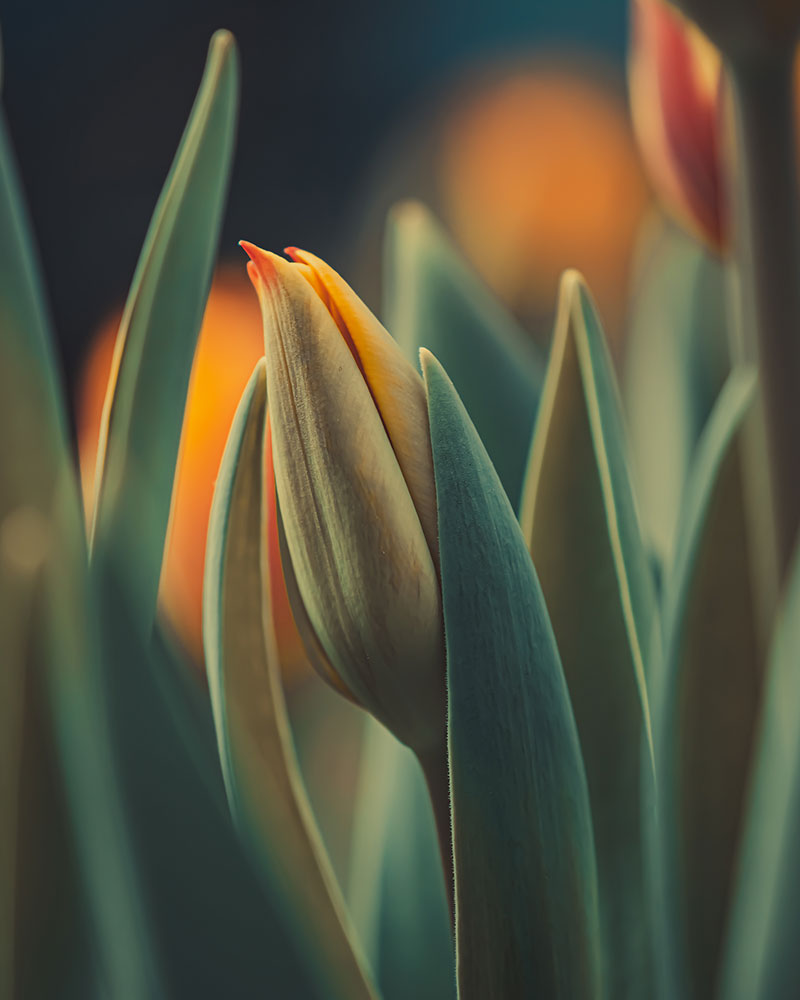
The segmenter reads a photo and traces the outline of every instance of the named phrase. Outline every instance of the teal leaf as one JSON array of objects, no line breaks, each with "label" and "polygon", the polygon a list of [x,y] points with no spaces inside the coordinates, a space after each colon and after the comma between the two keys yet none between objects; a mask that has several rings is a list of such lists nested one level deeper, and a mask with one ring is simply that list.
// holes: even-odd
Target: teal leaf
[{"label": "teal leaf", "polygon": [[294,753],[278,666],[278,650],[271,623],[265,627],[262,617],[270,606],[267,565],[268,545],[264,538],[265,508],[264,500],[266,403],[265,365],[262,359],[251,378],[237,410],[220,469],[209,526],[204,593],[204,648],[219,748],[229,803],[237,828],[293,930],[318,981],[321,995],[348,1000],[375,995],[351,942],[344,904],[307,800]]},{"label": "teal leaf", "polygon": [[726,335],[724,264],[673,224],[660,222],[650,236],[633,279],[621,385],[629,434],[632,466],[645,539],[661,560],[670,561],[673,555],[678,518],[694,449],[729,369],[729,351]]},{"label": "teal leaf", "polygon": [[539,995],[575,999],[600,995],[600,963],[595,860],[586,780],[567,689],[541,589],[514,513],[476,431],[446,374],[431,354],[421,353],[427,388],[438,507],[443,600],[447,651],[448,737],[455,870],[457,979],[461,999]]},{"label": "teal leaf", "polygon": [[543,379],[544,365],[536,346],[459,255],[428,211],[421,205],[410,201],[395,208],[388,218],[385,257],[385,323],[409,358],[416,362],[421,346],[431,350],[447,369],[487,449],[512,504],[518,504],[532,430]]},{"label": "teal leaf", "polygon": [[521,510],[521,524],[539,577],[557,641],[575,715],[589,787],[597,859],[606,995],[617,998],[646,996],[650,990],[650,955],[645,853],[646,831],[652,812],[653,762],[646,676],[649,651],[657,636],[658,624],[653,579],[641,536],[629,477],[625,437],[615,379],[603,333],[583,281],[576,272],[567,272],[562,280],[558,313]]},{"label": "teal leaf", "polygon": [[[15,992],[85,996],[96,971],[109,991],[120,998],[160,995],[149,936],[143,920],[110,753],[78,488],[66,431],[67,422],[36,257],[4,122],[0,119],[0,424],[0,635],[3,658],[0,694],[0,812],[3,828],[0,850],[0,920],[2,943],[0,993],[15,976]],[[24,896],[37,951],[23,952],[27,943],[18,935],[14,942],[8,917],[19,893]],[[27,883],[27,873],[35,876],[35,887]],[[19,794],[26,802],[20,812]]]},{"label": "teal leaf", "polygon": [[455,995],[455,970],[452,932],[435,823],[426,783],[417,758],[374,719],[367,716],[363,743],[361,772],[354,821],[351,870],[348,898],[354,919],[376,972],[383,1000],[444,1000]]},{"label": "teal leaf", "polygon": [[114,560],[122,570],[116,570],[118,583],[123,583],[146,635],[152,627],[184,411],[193,356],[211,279],[231,164],[238,99],[238,63],[234,40],[228,32],[219,32],[212,38],[205,73],[181,143],[153,216],[124,311],[118,334],[98,451],[98,468],[92,540],[95,561]]},{"label": "teal leaf", "polygon": [[796,946],[800,929],[800,865],[796,851],[800,836],[800,611],[800,560],[796,553],[777,622],[765,680],[763,709],[758,722],[746,815],[722,968],[720,995],[727,1000],[763,1000],[800,995],[800,968]]},{"label": "teal leaf", "polygon": [[740,839],[764,663],[753,585],[746,469],[748,419],[752,420],[755,379],[753,370],[739,368],[730,375],[699,443],[680,519],[675,563],[665,585],[665,665],[653,700],[658,774],[659,858],[661,937],[666,950],[665,977],[673,996],[704,998],[715,994]]}]

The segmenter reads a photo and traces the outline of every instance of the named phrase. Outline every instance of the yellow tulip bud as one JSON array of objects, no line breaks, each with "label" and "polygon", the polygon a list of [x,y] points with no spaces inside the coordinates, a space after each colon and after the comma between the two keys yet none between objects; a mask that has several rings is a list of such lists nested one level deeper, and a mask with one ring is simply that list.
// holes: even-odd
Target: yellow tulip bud
[{"label": "yellow tulip bud", "polygon": [[245,243],[241,244],[251,258],[248,270],[259,295],[264,323],[272,449],[276,488],[289,566],[284,566],[290,595],[303,605],[294,609],[313,631],[310,659],[319,666],[320,650],[327,662],[318,672],[348,693],[419,754],[441,745],[445,724],[445,654],[438,563],[436,502],[425,390],[420,374],[405,360],[393,339],[335,271],[311,254],[291,249],[293,262]]}]

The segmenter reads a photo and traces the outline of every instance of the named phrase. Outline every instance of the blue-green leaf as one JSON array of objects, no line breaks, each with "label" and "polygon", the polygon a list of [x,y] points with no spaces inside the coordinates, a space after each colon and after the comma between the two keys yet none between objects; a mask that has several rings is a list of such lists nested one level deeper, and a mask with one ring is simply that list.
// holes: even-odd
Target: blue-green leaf
[{"label": "blue-green leaf", "polygon": [[576,999],[600,995],[600,963],[595,860],[586,780],[567,689],[542,592],[514,513],[476,431],[445,372],[432,356],[423,351],[437,495],[444,617],[447,649],[448,737],[455,867],[457,976],[461,1000],[492,997],[535,996]]},{"label": "blue-green leaf", "polygon": [[[16,993],[42,992],[87,995],[88,982],[66,977],[81,976],[98,974],[108,991],[121,998],[159,994],[148,934],[144,925],[109,749],[78,487],[65,428],[67,423],[35,254],[4,122],[0,120],[0,425],[0,648],[3,652],[0,704],[0,813],[4,830],[0,876],[3,947],[15,949],[15,964],[0,956],[6,986],[14,975]],[[41,951],[15,970],[24,942],[13,942],[8,915],[18,893],[24,895],[29,914],[40,921],[34,943]],[[36,808],[35,829],[23,831],[17,795]],[[23,880],[33,871],[45,896],[40,896]],[[85,938],[83,899],[88,910],[89,943]],[[94,947],[90,956],[78,952],[86,946]]]},{"label": "blue-green leaf", "polygon": [[653,769],[645,659],[658,626],[652,576],[640,534],[628,470],[625,438],[613,370],[598,319],[581,277],[572,271],[563,277],[552,350],[532,449],[520,520],[539,577],[555,633],[575,715],[589,787],[597,859],[606,995],[617,998],[646,996],[650,989],[649,930],[647,922],[644,846]]},{"label": "blue-green leaf", "polygon": [[681,515],[674,568],[665,584],[665,665],[653,697],[658,783],[659,899],[660,933],[666,952],[665,975],[668,995],[704,998],[715,994],[741,831],[764,663],[753,586],[745,457],[748,420],[754,412],[755,372],[745,369],[732,372],[700,440]]},{"label": "blue-green leaf", "polygon": [[231,162],[238,100],[238,64],[234,40],[228,32],[219,32],[212,38],[206,70],[189,121],[151,222],[124,311],[115,350],[98,451],[98,467],[93,529],[93,557],[117,562],[117,581],[124,586],[146,635],[152,627],[185,403],[193,356],[212,275]]},{"label": "blue-green leaf", "polygon": [[264,536],[264,443],[266,420],[266,386],[264,361],[256,367],[237,411],[221,465],[209,527],[204,594],[204,647],[219,747],[231,811],[238,830],[294,931],[318,982],[321,996],[351,1000],[375,995],[353,947],[343,900],[313,819],[294,753],[279,674],[277,647],[268,610],[268,572],[263,562],[269,555]]},{"label": "blue-green leaf", "polygon": [[465,263],[426,209],[421,204],[410,202],[397,206],[389,216],[386,240],[385,288],[385,323],[410,359],[416,361],[421,346],[431,350],[444,364],[466,406],[513,505],[518,505],[527,454],[545,368],[536,346]]},{"label": "blue-green leaf", "polygon": [[746,813],[720,981],[720,995],[727,1000],[766,1000],[800,995],[800,968],[797,945],[800,928],[800,862],[797,855],[800,838],[800,626],[800,558],[796,554],[777,624],[765,681],[762,712],[759,719]]},{"label": "blue-green leaf", "polygon": [[678,517],[694,448],[728,372],[729,352],[725,336],[725,270],[722,262],[671,223],[660,223],[650,237],[633,280],[625,348],[624,369],[621,384],[631,448],[632,464],[645,539],[660,559],[669,561],[673,556]]}]

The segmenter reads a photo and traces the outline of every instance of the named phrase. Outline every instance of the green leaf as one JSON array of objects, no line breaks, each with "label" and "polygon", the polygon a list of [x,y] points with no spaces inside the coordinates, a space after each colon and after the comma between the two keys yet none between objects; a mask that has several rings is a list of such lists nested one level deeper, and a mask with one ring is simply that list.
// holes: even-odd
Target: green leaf
[{"label": "green leaf", "polygon": [[647,814],[643,802],[652,787],[653,769],[645,661],[657,624],[652,577],[641,539],[629,478],[625,440],[613,371],[600,325],[580,275],[568,271],[563,278],[552,349],[532,449],[520,520],[539,577],[557,641],[575,715],[588,782],[597,859],[606,995],[639,997],[649,992],[649,957],[643,829]]},{"label": "green leaf", "polygon": [[410,202],[397,206],[388,218],[385,257],[385,323],[409,358],[416,362],[421,346],[431,350],[446,367],[486,447],[512,504],[518,504],[532,429],[542,385],[544,364],[534,343],[468,267],[426,209],[420,203]]},{"label": "green leaf", "polygon": [[[0,121],[0,424],[0,608],[0,648],[3,652],[0,710],[0,812],[3,828],[0,878],[3,974],[16,977],[15,990],[85,996],[96,971],[114,997],[159,996],[148,936],[143,923],[110,756],[87,571],[82,510],[66,432],[65,412],[36,260],[5,125]],[[15,896],[26,899],[35,954],[22,939],[10,943],[11,924],[6,921]]]},{"label": "green leaf", "polygon": [[735,370],[727,382],[700,441],[681,516],[674,569],[665,583],[665,667],[653,699],[657,754],[661,933],[667,956],[665,972],[673,996],[705,998],[716,994],[720,960],[740,837],[764,662],[753,590],[745,457],[748,418],[752,418],[755,381],[753,370]]},{"label": "green leaf", "polygon": [[652,234],[633,282],[621,385],[629,433],[632,466],[645,539],[661,559],[672,560],[681,503],[696,443],[729,370],[725,309],[725,274],[723,264],[671,223],[661,223]]},{"label": "green leaf", "polygon": [[317,831],[301,781],[291,739],[279,673],[277,648],[270,624],[265,627],[262,617],[269,606],[268,571],[261,561],[269,557],[264,536],[264,442],[266,418],[265,366],[263,360],[256,368],[238,408],[220,469],[209,527],[204,594],[204,640],[207,667],[219,747],[231,811],[241,835],[271,890],[280,900],[318,980],[321,996],[349,999],[375,995],[351,943],[346,913],[332,869]]},{"label": "green leaf", "polygon": [[348,899],[385,1000],[444,1000],[455,995],[455,972],[452,933],[436,830],[429,795],[420,765],[415,756],[372,717],[367,717],[363,744],[360,782],[353,825],[352,860]]},{"label": "green leaf", "polygon": [[158,631],[148,644],[111,573],[98,597],[106,626],[103,633],[114,757],[141,892],[146,902],[148,927],[157,943],[161,968],[169,997],[285,996],[305,1000],[322,1000],[304,952],[298,946],[286,918],[283,900],[269,891],[233,825],[225,795],[210,704],[190,666],[179,661]]},{"label": "green leaf", "polygon": [[220,31],[212,38],[206,69],[189,121],[151,222],[124,311],[115,349],[112,378],[106,404],[98,451],[98,473],[92,538],[94,561],[113,560],[122,568],[115,572],[133,602],[143,631],[148,634],[153,622],[176,463],[192,360],[209,288],[230,171],[238,100],[238,64],[234,40],[228,32]]},{"label": "green leaf", "polygon": [[759,1000],[800,995],[800,966],[796,949],[800,927],[800,866],[797,848],[800,836],[800,670],[800,558],[795,555],[783,604],[780,609],[766,675],[762,710],[757,727],[752,773],[732,904],[720,982],[724,1000]]},{"label": "green leaf", "polygon": [[600,963],[595,861],[586,780],[568,693],[542,592],[515,516],[487,454],[453,386],[436,360],[423,350],[422,359],[427,388],[438,506],[443,602],[447,650],[448,736],[455,868],[457,971],[460,998],[536,996],[576,999],[599,996]]}]

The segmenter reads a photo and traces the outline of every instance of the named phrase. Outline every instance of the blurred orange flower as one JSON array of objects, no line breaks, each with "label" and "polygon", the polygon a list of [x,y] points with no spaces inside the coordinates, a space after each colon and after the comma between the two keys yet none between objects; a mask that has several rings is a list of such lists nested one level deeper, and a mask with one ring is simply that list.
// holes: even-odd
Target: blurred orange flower
[{"label": "blurred orange flower", "polygon": [[439,160],[439,180],[444,218],[469,259],[494,291],[525,322],[550,320],[561,274],[568,267],[578,268],[586,277],[612,334],[621,332],[628,294],[628,271],[641,220],[651,200],[623,99],[601,74],[578,73],[562,63],[547,63],[504,70],[498,78],[480,82],[461,98],[444,121]]}]

